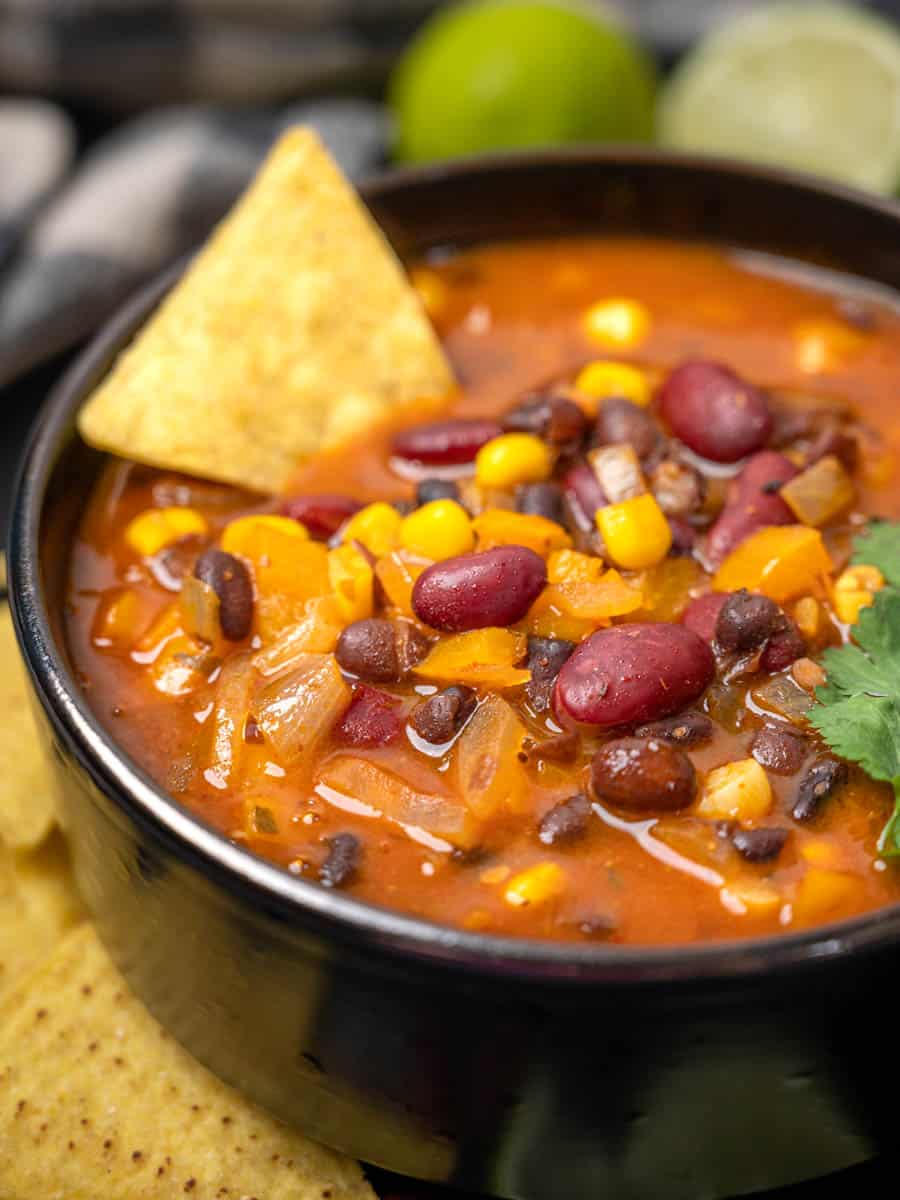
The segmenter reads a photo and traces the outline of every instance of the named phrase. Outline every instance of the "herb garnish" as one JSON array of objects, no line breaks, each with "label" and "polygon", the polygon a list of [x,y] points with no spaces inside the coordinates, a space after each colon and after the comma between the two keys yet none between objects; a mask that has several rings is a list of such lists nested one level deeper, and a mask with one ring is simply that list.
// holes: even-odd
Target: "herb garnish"
[{"label": "herb garnish", "polygon": [[815,692],[819,705],[809,712],[810,722],[837,754],[860,765],[872,779],[892,782],[895,793],[895,810],[880,836],[878,849],[884,857],[900,857],[900,522],[879,522],[871,524],[855,543],[853,563],[875,565],[888,581],[869,607],[863,609],[854,628],[854,643],[826,650],[821,659],[828,681]]}]

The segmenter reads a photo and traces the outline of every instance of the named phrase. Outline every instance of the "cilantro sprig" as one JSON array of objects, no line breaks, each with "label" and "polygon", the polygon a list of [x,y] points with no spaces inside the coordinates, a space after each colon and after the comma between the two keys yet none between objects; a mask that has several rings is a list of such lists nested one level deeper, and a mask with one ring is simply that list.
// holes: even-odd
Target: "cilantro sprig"
[{"label": "cilantro sprig", "polygon": [[872,779],[892,782],[895,794],[895,810],[879,838],[879,852],[886,857],[900,857],[900,522],[874,522],[855,541],[853,563],[877,566],[888,583],[877,595],[872,605],[862,610],[854,631],[854,643],[826,650],[821,659],[828,679],[816,692],[817,706],[808,714],[811,723],[837,755],[859,764]]}]

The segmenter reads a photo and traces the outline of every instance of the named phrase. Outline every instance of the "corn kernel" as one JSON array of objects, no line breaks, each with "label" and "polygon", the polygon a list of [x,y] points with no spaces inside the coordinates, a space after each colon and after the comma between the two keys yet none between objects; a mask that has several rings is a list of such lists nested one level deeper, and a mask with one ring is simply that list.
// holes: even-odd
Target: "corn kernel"
[{"label": "corn kernel", "polygon": [[366,556],[353,544],[345,544],[328,551],[328,578],[341,620],[347,624],[370,617],[373,611],[374,572]]},{"label": "corn kernel", "polygon": [[433,560],[440,560],[470,552],[474,545],[474,536],[470,519],[464,508],[453,499],[439,499],[425,504],[404,519],[399,528],[400,543],[406,550]]},{"label": "corn kernel", "polygon": [[875,594],[885,586],[884,576],[877,567],[865,564],[861,564],[846,569],[834,583],[834,608],[840,620],[846,624],[855,624],[862,609],[873,604]]},{"label": "corn kernel", "polygon": [[818,602],[813,596],[806,596],[798,600],[794,608],[794,620],[802,636],[808,641],[814,640],[819,633],[821,620],[821,610]]},{"label": "corn kernel", "polygon": [[174,506],[160,509],[149,509],[132,519],[125,530],[125,540],[140,556],[149,557],[181,538],[191,534],[206,534],[208,525],[202,514],[191,508]]},{"label": "corn kernel", "polygon": [[610,557],[617,565],[629,569],[638,570],[654,566],[665,558],[672,544],[670,525],[652,494],[645,494],[597,510],[596,522]]},{"label": "corn kernel", "polygon": [[575,390],[583,396],[599,401],[614,397],[627,399],[638,406],[645,407],[651,402],[651,390],[647,376],[642,370],[629,364],[608,360],[597,360],[587,364],[580,372],[575,381]]},{"label": "corn kernel", "polygon": [[343,542],[358,541],[364,546],[377,558],[387,554],[397,545],[401,523],[403,519],[396,509],[386,502],[380,501],[369,504],[353,515],[343,528],[341,535]]},{"label": "corn kernel", "polygon": [[697,808],[698,815],[710,819],[734,819],[742,821],[751,821],[765,816],[773,804],[773,795],[768,777],[762,766],[755,759],[750,758],[726,764],[709,772],[704,783],[703,793]]},{"label": "corn kernel", "polygon": [[556,863],[544,862],[529,868],[514,876],[507,886],[504,895],[506,902],[515,907],[533,906],[546,903],[562,894],[567,884],[566,874]]},{"label": "corn kernel", "polygon": [[603,345],[622,348],[635,346],[644,340],[650,329],[651,317],[646,307],[638,302],[625,298],[611,298],[593,305],[584,315],[584,329],[589,338]]},{"label": "corn kernel", "polygon": [[306,542],[310,536],[302,523],[287,517],[270,514],[254,514],[235,519],[226,526],[221,537],[221,547],[226,552],[249,560],[255,564],[266,559],[276,559],[284,554],[286,542]]},{"label": "corn kernel", "polygon": [[477,484],[482,487],[493,488],[510,488],[520,484],[544,481],[551,475],[553,466],[553,456],[548,446],[536,436],[523,433],[502,434],[488,442],[478,451],[475,462]]}]

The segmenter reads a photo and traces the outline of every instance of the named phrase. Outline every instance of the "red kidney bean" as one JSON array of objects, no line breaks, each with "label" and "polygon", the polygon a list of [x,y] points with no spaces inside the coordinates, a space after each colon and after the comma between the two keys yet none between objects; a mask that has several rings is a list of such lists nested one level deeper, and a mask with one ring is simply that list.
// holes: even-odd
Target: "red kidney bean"
[{"label": "red kidney bean", "polygon": [[675,713],[696,699],[712,681],[715,667],[712,651],[706,642],[688,627],[665,623],[653,624],[624,624],[594,633],[579,645],[561,669],[554,690],[554,708],[560,717],[603,727],[655,720]]},{"label": "red kidney bean", "polygon": [[254,607],[253,588],[248,570],[240,559],[219,549],[211,548],[199,557],[194,568],[194,576],[212,589],[219,599],[219,622],[225,639],[238,642],[248,636],[251,627]]},{"label": "red kidney bean", "polygon": [[760,659],[760,669],[771,674],[787,669],[799,658],[806,654],[806,644],[795,623],[782,613],[778,626],[765,647]]},{"label": "red kidney bean", "polygon": [[714,732],[714,724],[707,715],[694,712],[687,712],[667,718],[640,726],[635,729],[635,737],[650,737],[668,742],[679,747],[694,746],[711,740]]},{"label": "red kidney bean", "polygon": [[738,545],[763,526],[793,524],[797,518],[778,493],[779,488],[798,473],[798,469],[785,457],[773,451],[764,451],[750,459],[734,483],[728,502],[712,527],[707,538],[706,553],[711,564],[718,565]]},{"label": "red kidney bean", "polygon": [[548,846],[578,840],[586,833],[592,813],[590,800],[584,793],[578,793],[552,807],[541,819],[538,826],[539,841]]},{"label": "red kidney bean", "polygon": [[395,696],[360,683],[355,687],[351,702],[343,718],[333,732],[336,739],[347,745],[358,747],[371,747],[391,744],[399,739],[402,729],[402,720],[398,712],[400,702]]},{"label": "red kidney bean", "polygon": [[746,653],[756,650],[765,643],[780,626],[783,620],[783,613],[777,604],[768,597],[742,589],[726,595],[724,603],[719,610],[715,628],[715,640],[720,648],[727,653]]},{"label": "red kidney bean", "polygon": [[401,680],[427,653],[429,644],[424,635],[411,623],[377,618],[367,618],[354,622],[345,628],[339,638],[335,652],[338,663],[344,671],[361,679],[373,682],[395,682]]},{"label": "red kidney bean", "polygon": [[362,844],[355,835],[347,832],[334,835],[325,840],[329,848],[327,856],[319,871],[319,882],[324,886],[334,888],[341,887],[351,882],[357,873],[362,856]]},{"label": "red kidney bean", "polygon": [[729,463],[736,462],[764,446],[772,432],[773,420],[768,398],[762,391],[740,378],[726,366],[709,361],[694,361],[685,364],[671,372],[659,393],[660,412],[675,436],[696,453],[714,462]]},{"label": "red kidney bean", "polygon": [[520,513],[544,517],[561,525],[565,525],[565,515],[562,490],[559,484],[550,481],[522,485],[518,490],[516,497],[516,508]]},{"label": "red kidney bean", "polygon": [[592,469],[585,463],[577,463],[563,476],[562,485],[570,510],[577,525],[584,531],[595,529],[595,518],[596,510],[606,505],[607,499],[599,482]]},{"label": "red kidney bean", "polygon": [[751,750],[753,757],[766,769],[778,774],[792,775],[798,771],[809,751],[809,744],[803,736],[789,730],[768,726],[759,730],[753,739]]},{"label": "red kidney bean", "polygon": [[548,392],[534,394],[525,398],[522,403],[505,415],[503,419],[503,429],[508,432],[527,432],[542,438],[555,446],[568,445],[581,439],[585,431],[587,422],[584,413],[576,403],[561,393]]},{"label": "red kidney bean", "polygon": [[612,396],[601,403],[596,420],[593,440],[596,445],[619,444],[625,443],[630,444],[639,458],[644,459],[650,456],[658,446],[661,438],[660,430],[650,413],[645,409],[624,398]]},{"label": "red kidney bean", "polygon": [[297,495],[285,499],[280,506],[280,513],[303,524],[314,539],[326,540],[336,533],[345,522],[364,506],[352,497],[338,494]]},{"label": "red kidney bean", "polygon": [[460,730],[475,710],[477,697],[473,689],[466,686],[454,685],[424,700],[411,713],[409,723],[415,732],[429,744],[440,746],[450,741]]},{"label": "red kidney bean", "polygon": [[437,466],[466,464],[473,461],[479,449],[502,432],[499,422],[482,418],[464,419],[460,418],[418,426],[398,432],[393,439],[393,453],[397,456],[411,461]]},{"label": "red kidney bean", "polygon": [[807,822],[817,814],[819,807],[847,782],[849,775],[847,764],[836,759],[823,759],[813,764],[807,772],[800,785],[796,800],[790,812],[797,822]]},{"label": "red kidney bean", "polygon": [[526,686],[526,691],[532,706],[536,712],[543,712],[549,709],[553,684],[563,665],[571,655],[576,645],[571,641],[530,636],[528,640],[528,654],[527,665],[531,672],[531,680]]},{"label": "red kidney bean", "polygon": [[434,563],[419,576],[413,588],[412,605],[417,617],[427,626],[445,631],[458,632],[492,626],[508,626],[523,618],[546,584],[546,563],[533,551],[523,546],[511,545],[455,557]]},{"label": "red kidney bean", "polygon": [[745,860],[755,863],[770,862],[779,856],[789,836],[789,829],[774,827],[761,827],[754,829],[736,829],[731,836],[732,844]]},{"label": "red kidney bean", "polygon": [[606,743],[595,755],[591,765],[590,776],[591,789],[598,800],[624,810],[640,812],[655,811],[677,811],[690,805],[696,793],[696,772],[690,759],[682,751],[663,741],[625,736]]},{"label": "red kidney bean", "polygon": [[728,597],[728,593],[715,593],[711,592],[698,597],[690,602],[681,617],[681,623],[711,645],[714,640],[718,617]]},{"label": "red kidney bean", "polygon": [[419,481],[416,490],[416,503],[419,507],[436,500],[450,499],[460,503],[460,493],[458,485],[454,481],[434,478],[429,478]]}]

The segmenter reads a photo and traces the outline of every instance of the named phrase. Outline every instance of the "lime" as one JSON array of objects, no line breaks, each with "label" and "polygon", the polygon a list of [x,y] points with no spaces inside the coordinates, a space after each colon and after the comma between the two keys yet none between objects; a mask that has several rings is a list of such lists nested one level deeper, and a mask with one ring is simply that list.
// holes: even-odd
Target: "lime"
[{"label": "lime", "polygon": [[678,67],[660,99],[659,131],[662,142],[671,147],[729,155],[807,170],[881,193],[892,193],[900,182],[900,35],[887,20],[845,5],[795,2],[769,7],[714,32]]},{"label": "lime", "polygon": [[420,31],[397,66],[390,84],[390,102],[397,128],[397,157],[407,161],[426,161],[493,150],[545,146],[577,141],[646,140],[652,135],[655,77],[651,62],[623,29],[585,6],[541,0],[472,0],[437,13]]}]

